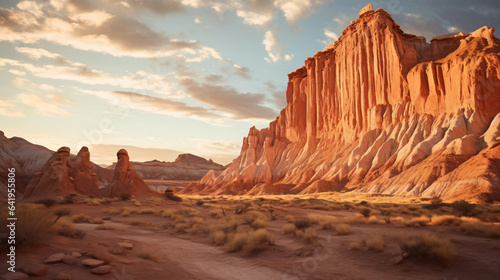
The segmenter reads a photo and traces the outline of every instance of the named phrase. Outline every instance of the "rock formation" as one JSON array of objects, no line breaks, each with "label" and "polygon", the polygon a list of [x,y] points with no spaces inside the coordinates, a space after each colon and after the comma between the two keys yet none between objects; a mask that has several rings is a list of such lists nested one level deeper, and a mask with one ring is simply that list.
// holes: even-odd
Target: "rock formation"
[{"label": "rock formation", "polygon": [[265,129],[250,128],[248,137],[244,138],[240,156],[219,176],[209,173],[201,181],[186,188],[183,193],[196,192],[216,194],[237,194],[317,192],[345,189],[360,192],[422,196],[439,196],[447,199],[476,198],[486,195],[497,197],[500,192],[498,158],[498,138],[500,134],[500,40],[495,37],[493,28],[484,27],[470,34],[458,34],[436,37],[428,44],[424,38],[404,33],[387,12],[380,9],[374,12],[370,5],[363,9],[339,39],[305,61],[305,66],[290,74],[286,94],[287,105],[276,119]]},{"label": "rock formation", "polygon": [[102,192],[104,196],[115,197],[161,197],[161,194],[152,190],[138,175],[135,171],[133,166],[130,162],[128,152],[124,149],[118,150],[117,156],[118,160],[114,170],[113,178],[109,186],[103,189]]},{"label": "rock formation", "polygon": [[82,148],[75,158],[70,158],[70,149],[67,147],[61,147],[58,151],[51,156],[42,169],[42,170],[35,174],[28,185],[24,194],[24,198],[36,198],[64,196],[70,194],[79,194],[92,197],[99,197],[99,191],[97,175],[91,171],[90,155],[86,147]]},{"label": "rock formation", "polygon": [[[211,169],[218,174],[224,170],[223,166],[214,162],[192,154],[180,154],[174,162],[167,162],[155,160],[144,162],[131,162],[137,174],[144,180],[177,180],[196,181],[202,179]],[[116,163],[107,168],[110,169],[115,169]]]},{"label": "rock formation", "polygon": [[[6,196],[7,186],[7,172],[8,168],[16,168],[16,183],[17,197],[21,197],[25,191],[26,187],[33,178],[36,173],[40,172],[54,153],[54,152],[42,146],[31,143],[22,138],[16,137],[9,138],[5,137],[4,133],[0,131],[0,197]],[[90,162],[91,174],[96,172],[100,187],[108,184],[112,176],[112,171],[108,170]],[[78,175],[71,174],[68,176],[75,178],[82,178]],[[70,160],[78,156],[70,155]],[[87,155],[89,151],[85,149]],[[94,190],[93,195],[97,195]]]}]

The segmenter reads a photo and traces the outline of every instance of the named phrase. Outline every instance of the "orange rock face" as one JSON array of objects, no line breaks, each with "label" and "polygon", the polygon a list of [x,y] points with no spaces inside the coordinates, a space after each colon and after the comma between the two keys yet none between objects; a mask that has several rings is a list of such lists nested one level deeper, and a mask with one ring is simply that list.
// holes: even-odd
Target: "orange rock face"
[{"label": "orange rock face", "polygon": [[[334,191],[344,189],[362,192],[455,198],[474,198],[484,193],[499,194],[498,171],[490,159],[499,153],[492,151],[500,135],[500,40],[493,36],[494,29],[484,27],[472,33],[438,37],[427,43],[424,38],[404,33],[387,12],[366,7],[360,13],[360,17],[349,26],[338,40],[305,61],[305,66],[290,74],[286,95],[287,105],[267,129],[251,128],[248,137],[244,138],[240,156],[220,175],[209,174],[199,182],[181,191],[222,194],[264,193],[268,190],[285,193]],[[474,163],[486,166],[479,172],[465,172],[474,168]]]},{"label": "orange rock face", "polygon": [[104,196],[113,197],[129,197],[133,196],[138,197],[161,197],[161,194],[154,191],[138,176],[130,162],[128,152],[124,149],[120,149],[117,154],[118,161],[115,167],[113,178],[109,186],[104,188],[102,192]]},{"label": "orange rock face", "polygon": [[23,197],[28,198],[35,198],[63,196],[69,194],[80,194],[92,197],[99,197],[98,180],[96,174],[91,172],[91,168],[90,155],[87,147],[83,147],[74,158],[70,158],[70,149],[67,147],[61,147],[58,151],[51,156],[41,171],[35,174],[28,185]]}]

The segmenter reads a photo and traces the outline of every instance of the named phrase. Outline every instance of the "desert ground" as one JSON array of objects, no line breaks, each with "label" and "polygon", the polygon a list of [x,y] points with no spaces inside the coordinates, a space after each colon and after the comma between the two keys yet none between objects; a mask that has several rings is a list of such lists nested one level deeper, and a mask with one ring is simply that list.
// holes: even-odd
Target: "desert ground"
[{"label": "desert ground", "polygon": [[[500,274],[500,204],[477,205],[464,202],[444,203],[437,199],[402,198],[379,196],[331,193],[305,196],[292,195],[260,196],[181,196],[182,202],[159,198],[126,200],[103,198],[90,198],[71,196],[17,204],[17,227],[16,270],[30,274],[43,274],[32,279],[106,279],[354,279],[494,279]],[[7,271],[6,254],[2,253],[0,258],[2,271]],[[88,264],[88,259],[98,260],[96,264]],[[46,262],[48,258],[55,255],[56,260]]]}]

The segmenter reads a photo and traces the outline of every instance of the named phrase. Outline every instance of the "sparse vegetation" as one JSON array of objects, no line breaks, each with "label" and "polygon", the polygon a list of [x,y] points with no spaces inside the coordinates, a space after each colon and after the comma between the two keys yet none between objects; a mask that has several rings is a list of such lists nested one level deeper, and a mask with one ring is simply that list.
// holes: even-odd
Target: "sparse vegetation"
[{"label": "sparse vegetation", "polygon": [[283,226],[283,230],[284,234],[289,234],[295,232],[296,228],[294,224],[292,224],[288,223],[290,224],[286,224]]},{"label": "sparse vegetation", "polygon": [[335,231],[336,229],[337,234],[342,235],[348,235],[351,231],[350,232],[351,228],[350,225],[346,224],[339,224],[335,226]]},{"label": "sparse vegetation", "polygon": [[160,257],[157,250],[154,248],[148,247],[142,246],[144,247],[139,248],[138,253],[139,257],[143,258],[144,259],[155,261],[155,262],[159,260]]},{"label": "sparse vegetation", "polygon": [[368,249],[371,250],[379,252],[383,251],[384,249],[385,244],[383,236],[379,235],[372,235],[374,236],[366,237],[364,240],[364,242]]},{"label": "sparse vegetation", "polygon": [[359,250],[361,246],[362,245],[358,242],[351,242],[349,245],[349,249],[352,250]]},{"label": "sparse vegetation", "polygon": [[361,214],[365,217],[369,217],[371,212],[371,209],[369,208],[363,208],[360,210],[360,214]]},{"label": "sparse vegetation", "polygon": [[77,215],[73,215],[72,218],[71,218],[74,223],[89,223],[92,218],[93,217],[83,214],[79,214]]},{"label": "sparse vegetation", "polygon": [[409,257],[423,259],[429,259],[437,261],[444,261],[452,259],[455,255],[455,251],[453,245],[449,240],[438,238],[438,237],[427,232],[424,233],[416,234],[405,238],[400,242],[400,246],[403,252],[409,253]]},{"label": "sparse vegetation", "polygon": [[297,229],[302,229],[310,227],[311,225],[312,224],[310,219],[308,218],[298,218],[300,219],[295,219],[293,223]]},{"label": "sparse vegetation", "polygon": [[462,216],[467,216],[467,217],[475,215],[474,214],[474,209],[476,208],[476,204],[472,204],[464,200],[460,200],[462,201],[456,201],[451,204],[451,207],[455,210]]},{"label": "sparse vegetation", "polygon": [[223,245],[226,241],[226,234],[225,232],[221,230],[214,231],[211,235],[212,240],[214,244],[218,246]]}]

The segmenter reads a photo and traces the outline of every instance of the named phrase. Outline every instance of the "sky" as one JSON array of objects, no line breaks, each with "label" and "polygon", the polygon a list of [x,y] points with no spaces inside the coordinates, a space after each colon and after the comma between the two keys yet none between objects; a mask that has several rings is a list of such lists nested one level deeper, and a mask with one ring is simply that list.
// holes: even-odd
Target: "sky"
[{"label": "sky", "polygon": [[287,74],[304,65],[304,61],[338,38],[365,5],[371,3],[375,9],[382,8],[389,12],[405,32],[424,36],[429,40],[438,35],[459,32],[469,33],[483,26],[500,27],[500,1],[379,0],[375,1],[281,0],[62,0],[18,1],[0,0],[0,129],[9,137],[18,136],[54,150],[67,145],[75,154],[82,145],[90,148],[92,161],[103,164],[114,162],[119,147],[127,147],[133,161],[159,160],[172,161],[180,153],[193,153],[226,165],[239,155],[243,138],[252,126],[262,128],[277,117],[286,104],[285,97]]}]

